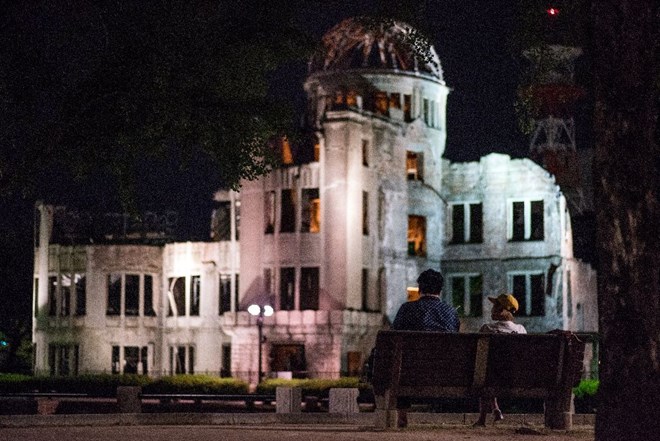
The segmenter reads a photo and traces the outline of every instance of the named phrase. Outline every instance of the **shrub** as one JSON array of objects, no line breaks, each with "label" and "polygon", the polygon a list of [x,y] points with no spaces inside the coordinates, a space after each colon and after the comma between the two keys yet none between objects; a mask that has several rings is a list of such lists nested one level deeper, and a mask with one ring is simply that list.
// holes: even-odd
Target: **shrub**
[{"label": "shrub", "polygon": [[205,375],[176,375],[174,376],[168,376],[153,380],[151,383],[143,387],[143,393],[160,393],[164,394],[169,393],[196,394],[247,394],[249,386],[246,382],[230,378],[222,378]]},{"label": "shrub", "polygon": [[575,396],[574,401],[575,409],[576,413],[595,413],[598,406],[598,399],[597,394],[599,385],[599,381],[594,379],[583,379],[573,390]]},{"label": "shrub", "polygon": [[257,393],[266,394],[274,394],[277,387],[301,387],[303,396],[316,396],[320,398],[327,398],[329,394],[329,389],[334,388],[357,388],[362,391],[368,389],[369,385],[365,383],[361,383],[357,377],[344,377],[337,379],[268,379],[264,381],[257,386]]}]

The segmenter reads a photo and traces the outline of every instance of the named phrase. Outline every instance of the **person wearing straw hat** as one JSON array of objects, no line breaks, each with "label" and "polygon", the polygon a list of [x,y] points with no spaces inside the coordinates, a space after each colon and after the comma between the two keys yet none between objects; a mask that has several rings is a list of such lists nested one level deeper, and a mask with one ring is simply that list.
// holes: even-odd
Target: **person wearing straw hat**
[{"label": "person wearing straw hat", "polygon": [[[514,323],[513,314],[518,311],[519,305],[515,297],[511,294],[504,293],[496,297],[488,297],[488,300],[492,303],[491,318],[493,322],[482,325],[479,332],[486,333],[503,333],[526,334],[525,326]],[[495,397],[481,397],[479,403],[480,416],[473,426],[485,426],[486,418],[488,413],[492,413],[495,422],[504,418]]]}]

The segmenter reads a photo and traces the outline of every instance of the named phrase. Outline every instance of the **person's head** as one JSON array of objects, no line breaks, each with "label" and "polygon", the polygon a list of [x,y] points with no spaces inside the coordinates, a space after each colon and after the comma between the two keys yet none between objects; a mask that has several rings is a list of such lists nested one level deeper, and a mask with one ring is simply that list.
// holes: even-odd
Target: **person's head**
[{"label": "person's head", "polygon": [[427,269],[419,275],[417,281],[420,295],[440,295],[443,289],[444,279],[441,273],[432,269]]},{"label": "person's head", "polygon": [[496,297],[488,297],[488,299],[493,305],[491,313],[492,320],[502,320],[513,321],[513,314],[518,311],[519,306],[518,302],[513,295],[504,293]]}]

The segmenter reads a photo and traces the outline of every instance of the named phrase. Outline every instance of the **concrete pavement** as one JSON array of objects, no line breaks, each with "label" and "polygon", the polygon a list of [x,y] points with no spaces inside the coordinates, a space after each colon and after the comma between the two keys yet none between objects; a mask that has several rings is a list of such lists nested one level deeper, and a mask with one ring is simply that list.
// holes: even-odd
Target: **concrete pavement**
[{"label": "concrete pavement", "polygon": [[287,415],[271,413],[165,413],[151,414],[50,415],[24,415],[0,416],[0,441],[115,441],[125,439],[137,439],[141,441],[171,440],[218,441],[310,441],[330,439],[334,441],[448,441],[461,440],[478,441],[495,440],[528,441],[535,439],[535,435],[543,435],[543,441],[594,440],[593,415],[575,415],[574,429],[570,431],[553,431],[543,428],[541,415],[510,414],[495,427],[473,428],[469,425],[476,419],[477,414],[449,414],[415,413],[409,414],[410,427],[403,430],[378,430],[373,427],[373,413],[362,413],[350,415],[322,413],[292,414]]}]

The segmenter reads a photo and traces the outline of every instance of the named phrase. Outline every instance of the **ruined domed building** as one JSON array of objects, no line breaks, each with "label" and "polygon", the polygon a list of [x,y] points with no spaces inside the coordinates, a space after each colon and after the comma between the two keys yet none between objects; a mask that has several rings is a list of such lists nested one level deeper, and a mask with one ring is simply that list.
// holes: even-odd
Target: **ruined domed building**
[{"label": "ruined domed building", "polygon": [[[438,56],[432,49],[428,61],[418,60],[404,43],[409,27],[399,23],[374,30],[351,18],[331,29],[323,38],[325,50],[311,58],[306,80],[308,137],[297,142],[282,141],[283,166],[258,180],[243,182],[241,192],[217,192],[210,242],[172,242],[166,235],[167,217],[155,217],[150,228],[115,223],[112,234],[72,232],[89,223],[59,207],[38,205],[38,242],[35,252],[35,317],[36,371],[53,374],[91,372],[167,374],[202,372],[243,378],[255,383],[259,371],[278,376],[334,377],[358,373],[378,331],[388,325],[421,271],[427,268],[441,269],[446,279],[445,299],[459,309],[463,331],[475,331],[490,317],[487,296],[512,291],[522,304],[518,320],[532,333],[559,328],[580,331],[597,331],[595,274],[589,265],[574,258],[570,214],[564,197],[553,176],[533,161],[494,153],[470,163],[452,163],[443,158],[446,136],[446,107],[449,91]],[[274,314],[264,317],[253,316],[246,310],[253,304],[273,307]],[[258,366],[260,344],[262,365]]]}]

